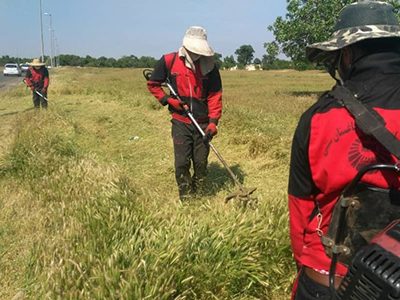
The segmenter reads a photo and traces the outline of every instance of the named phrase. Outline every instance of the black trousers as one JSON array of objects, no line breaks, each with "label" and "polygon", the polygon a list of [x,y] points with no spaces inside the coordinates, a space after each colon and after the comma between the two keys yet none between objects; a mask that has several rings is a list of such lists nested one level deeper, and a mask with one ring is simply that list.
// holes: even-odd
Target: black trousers
[{"label": "black trousers", "polygon": [[[43,108],[47,109],[48,104],[46,100],[41,97],[35,92],[33,92],[33,100],[34,108],[40,108],[40,105]],[[47,98],[47,93],[42,93],[43,96]]]},{"label": "black trousers", "polygon": [[301,271],[298,280],[298,284],[296,293],[295,300],[332,300],[331,294],[329,288],[319,284],[307,276],[305,272]]},{"label": "black trousers", "polygon": [[[208,143],[205,143],[201,135],[193,124],[188,124],[172,119],[172,135],[174,147],[175,167],[175,176],[179,191],[179,195],[182,200],[190,194],[198,190],[207,174],[208,157],[210,149]],[[193,177],[190,173],[190,169],[193,161]],[[206,128],[207,124],[200,124],[203,130]]]}]

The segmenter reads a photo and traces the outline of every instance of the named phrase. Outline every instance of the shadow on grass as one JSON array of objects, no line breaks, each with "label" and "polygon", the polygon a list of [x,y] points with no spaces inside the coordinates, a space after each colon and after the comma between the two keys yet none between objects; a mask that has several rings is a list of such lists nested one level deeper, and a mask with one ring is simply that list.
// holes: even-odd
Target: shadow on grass
[{"label": "shadow on grass", "polygon": [[32,107],[21,111],[17,111],[1,114],[0,113],[0,117],[14,115],[20,113],[29,111],[35,109]]},{"label": "shadow on grass", "polygon": [[293,91],[288,93],[291,95],[297,97],[318,97],[318,98],[326,91]]},{"label": "shadow on grass", "polygon": [[[233,180],[228,173],[228,171],[221,165],[214,162],[209,164],[208,169],[208,173],[207,178],[205,182],[205,185],[200,193],[205,196],[214,196],[220,191],[229,187],[235,186]],[[239,165],[235,164],[237,165],[229,166],[241,184],[244,180],[244,173],[241,169]]]}]

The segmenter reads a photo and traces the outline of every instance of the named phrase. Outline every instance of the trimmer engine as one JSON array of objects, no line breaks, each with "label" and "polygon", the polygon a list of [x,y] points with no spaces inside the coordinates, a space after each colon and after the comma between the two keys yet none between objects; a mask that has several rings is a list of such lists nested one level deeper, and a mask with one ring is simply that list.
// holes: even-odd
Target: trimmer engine
[{"label": "trimmer engine", "polygon": [[397,220],[392,223],[383,231],[374,238],[368,246],[362,248],[355,256],[347,274],[337,292],[337,299],[345,300],[393,300],[400,299],[400,220]]}]

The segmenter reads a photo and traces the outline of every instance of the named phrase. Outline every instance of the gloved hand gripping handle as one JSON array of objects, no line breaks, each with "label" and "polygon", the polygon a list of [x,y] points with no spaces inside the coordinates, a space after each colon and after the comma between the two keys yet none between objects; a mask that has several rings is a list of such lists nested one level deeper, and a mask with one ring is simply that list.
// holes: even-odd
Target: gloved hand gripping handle
[{"label": "gloved hand gripping handle", "polygon": [[[46,98],[43,94],[41,94],[35,87],[33,91],[47,102],[48,102],[47,96]],[[27,84],[25,79],[23,79],[23,81],[27,86],[27,87],[31,88],[32,87]]]}]

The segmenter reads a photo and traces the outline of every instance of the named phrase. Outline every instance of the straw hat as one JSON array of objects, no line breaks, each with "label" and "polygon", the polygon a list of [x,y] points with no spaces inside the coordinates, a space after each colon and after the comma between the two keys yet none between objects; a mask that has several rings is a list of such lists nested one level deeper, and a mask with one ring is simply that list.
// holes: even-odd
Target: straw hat
[{"label": "straw hat", "polygon": [[215,52],[214,51],[210,46],[208,43],[207,38],[207,33],[205,29],[199,26],[192,26],[187,29],[187,30],[183,39],[183,47],[184,47],[188,50],[196,54],[202,55],[205,56],[213,56]]},{"label": "straw hat", "polygon": [[324,62],[336,51],[348,46],[367,39],[390,38],[400,38],[400,26],[394,11],[393,6],[388,3],[380,1],[364,0],[359,0],[358,2],[350,4],[344,7],[340,13],[332,35],[327,41],[317,43],[307,46],[306,53],[307,58],[312,62]]},{"label": "straw hat", "polygon": [[30,63],[29,64],[30,66],[35,67],[45,66],[45,63],[40,62],[40,60],[36,58]]}]

